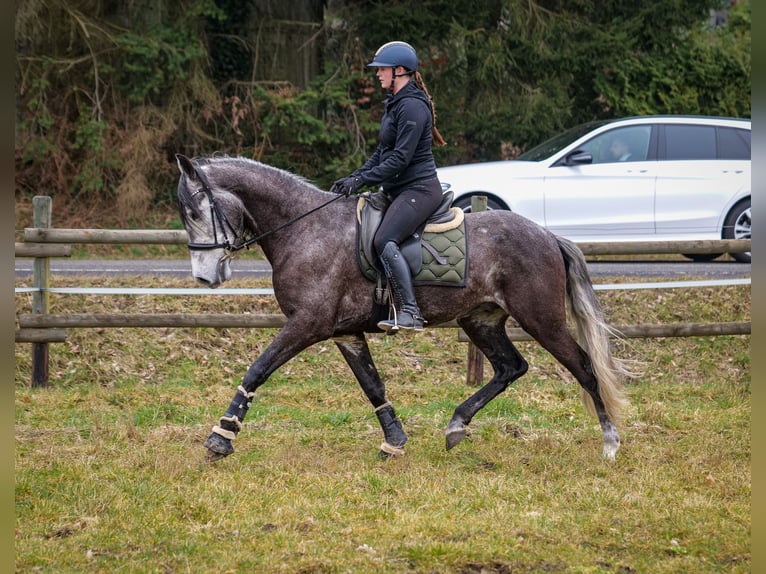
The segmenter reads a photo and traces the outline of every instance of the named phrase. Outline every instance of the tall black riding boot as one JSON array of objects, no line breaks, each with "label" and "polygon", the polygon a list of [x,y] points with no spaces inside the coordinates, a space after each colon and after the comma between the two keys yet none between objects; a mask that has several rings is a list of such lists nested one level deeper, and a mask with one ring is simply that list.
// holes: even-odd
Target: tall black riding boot
[{"label": "tall black riding boot", "polygon": [[380,256],[383,268],[394,296],[396,307],[393,312],[393,318],[378,322],[377,326],[384,331],[395,331],[399,329],[408,329],[422,332],[424,328],[424,322],[415,299],[413,283],[411,273],[408,265],[395,242],[389,241],[385,246]]}]

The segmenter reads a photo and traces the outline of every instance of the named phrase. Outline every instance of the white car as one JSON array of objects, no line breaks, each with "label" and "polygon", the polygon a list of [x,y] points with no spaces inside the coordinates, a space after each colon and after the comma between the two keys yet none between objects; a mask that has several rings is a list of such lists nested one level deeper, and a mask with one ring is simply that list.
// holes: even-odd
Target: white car
[{"label": "white car", "polygon": [[[751,238],[751,120],[742,119],[689,116],[643,116],[587,123],[574,127],[511,160],[450,166],[437,169],[440,182],[455,193],[454,205],[470,211],[471,196],[487,196],[488,208],[512,210],[542,225],[557,234],[580,242],[617,241],[671,241]],[[692,260],[711,260],[721,254],[688,254]],[[751,262],[750,252],[730,254],[738,261]]]}]

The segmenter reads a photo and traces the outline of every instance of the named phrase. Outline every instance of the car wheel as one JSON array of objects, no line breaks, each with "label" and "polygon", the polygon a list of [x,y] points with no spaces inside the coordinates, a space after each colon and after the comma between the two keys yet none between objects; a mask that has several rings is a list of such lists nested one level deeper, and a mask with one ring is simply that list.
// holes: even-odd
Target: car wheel
[{"label": "car wheel", "polygon": [[[724,223],[724,227],[722,235],[724,239],[751,239],[751,199],[748,198],[741,201],[734,206],[727,216]],[[731,256],[737,261],[747,263],[751,263],[751,252],[744,252],[742,253],[731,253]]]},{"label": "car wheel", "polygon": [[[461,209],[466,213],[470,213],[472,211],[471,206],[472,197],[482,195],[480,194],[474,194],[473,196],[465,195],[453,201],[452,205]],[[507,210],[507,207],[506,207],[490,197],[487,197],[487,210]]]}]

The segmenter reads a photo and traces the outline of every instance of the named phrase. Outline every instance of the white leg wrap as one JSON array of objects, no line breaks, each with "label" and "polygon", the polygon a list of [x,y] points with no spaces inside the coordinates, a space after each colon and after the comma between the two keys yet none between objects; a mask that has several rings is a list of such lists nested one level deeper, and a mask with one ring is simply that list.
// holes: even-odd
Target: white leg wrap
[{"label": "white leg wrap", "polygon": [[396,447],[386,442],[383,442],[380,447],[380,450],[391,456],[396,457],[402,456],[406,453],[403,448]]},{"label": "white leg wrap", "polygon": [[234,440],[236,437],[236,433],[222,428],[217,425],[213,427],[212,432],[218,434],[223,437],[230,440]]},{"label": "white leg wrap", "polygon": [[389,406],[391,406],[391,403],[387,401],[386,402],[379,406],[374,409],[375,414],[376,413]]}]

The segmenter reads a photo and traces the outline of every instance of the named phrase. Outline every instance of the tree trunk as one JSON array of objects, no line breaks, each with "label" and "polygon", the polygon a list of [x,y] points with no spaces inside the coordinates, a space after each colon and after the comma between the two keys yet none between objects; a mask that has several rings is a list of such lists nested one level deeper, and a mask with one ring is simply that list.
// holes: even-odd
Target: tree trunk
[{"label": "tree trunk", "polygon": [[252,78],[256,81],[284,81],[304,89],[319,72],[321,47],[318,41],[324,14],[324,0],[258,0],[253,6],[247,32],[248,41],[253,48],[253,61]]}]

